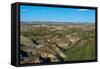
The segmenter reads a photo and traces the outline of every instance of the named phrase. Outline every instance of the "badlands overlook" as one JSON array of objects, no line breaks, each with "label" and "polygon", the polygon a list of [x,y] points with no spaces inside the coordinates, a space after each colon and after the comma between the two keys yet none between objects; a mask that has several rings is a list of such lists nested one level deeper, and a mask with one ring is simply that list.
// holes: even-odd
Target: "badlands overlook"
[{"label": "badlands overlook", "polygon": [[57,24],[52,22],[50,23],[46,22],[48,23],[32,22],[34,23],[21,23],[20,28],[20,64],[35,63],[44,63],[61,62],[73,61],[90,60],[94,60],[95,58],[95,24],[87,23],[59,23]]}]

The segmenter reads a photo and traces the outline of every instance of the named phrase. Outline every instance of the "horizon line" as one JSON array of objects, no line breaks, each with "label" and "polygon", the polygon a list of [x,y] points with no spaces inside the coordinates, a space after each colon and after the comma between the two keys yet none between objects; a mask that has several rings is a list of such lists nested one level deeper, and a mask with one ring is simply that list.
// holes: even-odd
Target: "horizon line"
[{"label": "horizon line", "polygon": [[[53,23],[51,22],[56,23],[60,23],[60,20],[59,22],[55,21],[19,21],[22,23],[23,22],[28,23],[26,22],[30,23],[33,22],[37,22],[41,23],[43,22],[47,22],[50,23],[48,22]],[[61,22],[64,23],[82,23],[83,24],[84,23],[95,24],[95,22]]]}]

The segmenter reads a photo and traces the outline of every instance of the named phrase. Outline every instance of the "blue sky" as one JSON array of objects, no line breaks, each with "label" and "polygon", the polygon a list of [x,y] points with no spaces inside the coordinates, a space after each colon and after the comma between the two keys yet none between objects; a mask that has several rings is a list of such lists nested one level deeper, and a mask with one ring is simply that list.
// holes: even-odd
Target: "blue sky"
[{"label": "blue sky", "polygon": [[95,23],[95,10],[89,9],[85,9],[71,8],[64,8],[50,7],[32,6],[21,5],[20,8],[20,20],[25,22],[25,21],[29,22],[36,21],[42,21],[57,22],[90,22]]}]

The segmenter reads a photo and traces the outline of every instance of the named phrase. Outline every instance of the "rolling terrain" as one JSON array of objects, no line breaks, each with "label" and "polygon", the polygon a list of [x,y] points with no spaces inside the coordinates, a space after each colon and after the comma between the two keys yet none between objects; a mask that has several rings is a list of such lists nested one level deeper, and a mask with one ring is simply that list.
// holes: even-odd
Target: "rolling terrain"
[{"label": "rolling terrain", "polygon": [[52,24],[54,23],[49,24],[43,23],[45,24],[39,24],[31,23],[29,24],[23,23],[21,24],[20,33],[21,33],[20,36],[20,64],[31,63],[46,63],[57,62],[72,61],[89,60],[94,60],[95,58],[95,25],[93,24],[77,24],[79,23],[75,24],[74,23],[66,24]]}]

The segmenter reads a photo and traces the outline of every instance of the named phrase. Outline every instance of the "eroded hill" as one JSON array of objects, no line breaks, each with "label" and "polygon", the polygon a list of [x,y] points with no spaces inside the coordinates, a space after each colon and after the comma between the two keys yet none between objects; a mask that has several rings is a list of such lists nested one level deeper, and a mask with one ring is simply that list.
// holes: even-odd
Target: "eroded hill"
[{"label": "eroded hill", "polygon": [[95,26],[93,25],[85,25],[75,24],[77,25],[73,24],[70,25],[66,24],[61,24],[63,25],[59,24],[57,25],[55,24],[22,24],[21,27],[20,44],[20,62],[21,64],[30,63],[45,63],[58,62],[69,61],[86,60],[91,60],[95,59]]}]

